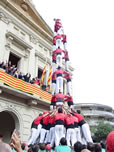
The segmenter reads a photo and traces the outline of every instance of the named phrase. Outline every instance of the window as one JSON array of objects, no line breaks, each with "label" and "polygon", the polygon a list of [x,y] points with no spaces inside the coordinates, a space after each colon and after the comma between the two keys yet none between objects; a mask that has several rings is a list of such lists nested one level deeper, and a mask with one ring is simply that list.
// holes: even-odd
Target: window
[{"label": "window", "polygon": [[38,69],[38,78],[41,79],[42,74],[43,70],[39,68]]},{"label": "window", "polygon": [[16,67],[18,67],[20,59],[21,58],[11,52],[9,56],[9,61],[11,61],[11,65],[16,65]]}]

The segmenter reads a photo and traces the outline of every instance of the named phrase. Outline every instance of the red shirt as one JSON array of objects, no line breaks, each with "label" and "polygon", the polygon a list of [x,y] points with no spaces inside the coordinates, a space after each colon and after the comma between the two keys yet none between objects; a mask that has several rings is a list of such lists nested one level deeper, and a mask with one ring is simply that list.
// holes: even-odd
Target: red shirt
[{"label": "red shirt", "polygon": [[56,99],[63,99],[67,96],[61,93],[59,93],[55,95]]},{"label": "red shirt", "polygon": [[33,122],[35,124],[39,125],[42,118],[43,118],[43,114],[42,116],[38,116]]},{"label": "red shirt", "polygon": [[54,124],[55,122],[55,121],[54,117],[50,117],[49,122],[50,124]]},{"label": "red shirt", "polygon": [[54,54],[61,53],[65,51],[61,49],[56,49],[57,50],[53,51]]},{"label": "red shirt", "polygon": [[74,124],[75,119],[74,118],[71,114],[70,116],[67,116],[65,121],[66,123],[66,125]]},{"label": "red shirt", "polygon": [[52,80],[56,80],[56,75],[57,74],[53,73],[52,78]]},{"label": "red shirt", "polygon": [[75,117],[77,117],[79,122],[83,120],[84,120],[84,118],[81,114],[75,113],[74,112]]},{"label": "red shirt", "polygon": [[67,98],[65,98],[66,103],[67,102],[72,101],[73,103],[73,99],[72,96],[67,96]]},{"label": "red shirt", "polygon": [[63,120],[61,121],[65,122],[66,116],[66,114],[62,113],[56,113],[54,117],[55,119],[55,121],[59,120]]},{"label": "red shirt", "polygon": [[53,37],[53,45],[56,45],[56,41]]},{"label": "red shirt", "polygon": [[53,73],[58,74],[66,74],[66,72],[61,69],[58,69]]},{"label": "red shirt", "polygon": [[52,55],[52,60],[55,60],[56,62],[56,56],[54,52]]},{"label": "red shirt", "polygon": [[67,74],[63,77],[66,79],[71,79],[71,75],[69,74]]},{"label": "red shirt", "polygon": [[66,35],[63,35],[63,40],[61,41],[66,42],[67,40],[67,39]]},{"label": "red shirt", "polygon": [[54,102],[56,102],[56,96],[54,94],[51,99],[51,103]]},{"label": "red shirt", "polygon": [[78,123],[79,122],[77,117],[73,116],[74,120],[74,122]]},{"label": "red shirt", "polygon": [[64,51],[64,55],[63,59],[66,59],[64,60],[69,59],[68,51]]},{"label": "red shirt", "polygon": [[60,39],[64,36],[59,34],[54,37],[56,39]]},{"label": "red shirt", "polygon": [[39,84],[40,80],[35,80],[34,84]]},{"label": "red shirt", "polygon": [[47,125],[49,121],[50,117],[50,115],[47,115],[47,116],[43,118],[43,124]]}]

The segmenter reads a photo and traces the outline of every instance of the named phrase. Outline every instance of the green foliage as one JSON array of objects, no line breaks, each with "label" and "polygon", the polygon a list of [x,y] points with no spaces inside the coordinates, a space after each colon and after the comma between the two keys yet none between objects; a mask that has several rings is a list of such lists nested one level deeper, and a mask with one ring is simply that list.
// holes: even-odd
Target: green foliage
[{"label": "green foliage", "polygon": [[107,135],[113,130],[110,124],[104,123],[105,122],[100,122],[98,126],[96,128],[94,133],[94,137],[96,141],[96,142],[100,142],[102,140],[106,140]]}]

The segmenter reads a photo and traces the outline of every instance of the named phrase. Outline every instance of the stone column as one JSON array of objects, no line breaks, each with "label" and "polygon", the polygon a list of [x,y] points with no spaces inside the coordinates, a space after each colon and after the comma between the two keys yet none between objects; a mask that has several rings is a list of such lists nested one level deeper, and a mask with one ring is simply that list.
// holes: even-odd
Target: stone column
[{"label": "stone column", "polygon": [[[6,15],[4,14],[5,13],[0,10],[0,28],[2,32],[0,34],[0,60],[3,61],[4,61],[4,53],[6,50],[5,46],[6,44],[6,33],[8,26],[6,25],[10,23],[10,22]],[[7,59],[6,57],[5,60]]]},{"label": "stone column", "polygon": [[3,60],[6,61],[7,60],[8,62],[9,58],[10,52],[13,39],[13,37],[9,36],[7,39],[7,41],[5,47],[4,55]]},{"label": "stone column", "polygon": [[28,70],[28,71],[31,75],[31,77],[35,77],[35,51],[36,50],[32,49],[30,51],[29,57]]},{"label": "stone column", "polygon": [[38,75],[38,56],[39,55],[35,54],[35,77],[39,76]]}]

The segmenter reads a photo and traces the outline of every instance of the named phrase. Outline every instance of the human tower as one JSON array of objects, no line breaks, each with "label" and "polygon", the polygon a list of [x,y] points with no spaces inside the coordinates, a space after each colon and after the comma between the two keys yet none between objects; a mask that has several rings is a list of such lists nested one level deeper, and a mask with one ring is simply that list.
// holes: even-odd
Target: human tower
[{"label": "human tower", "polygon": [[[91,136],[91,134],[88,123],[84,120],[84,118],[80,113],[79,111],[74,111],[73,108],[73,99],[71,93],[71,75],[69,71],[69,58],[67,48],[67,38],[65,34],[64,33],[63,27],[60,19],[54,19],[55,23],[54,28],[53,47],[52,54],[52,97],[50,107],[50,111],[44,111],[43,114],[39,114],[39,116],[35,119],[34,120],[31,126],[30,135],[28,139],[27,144],[28,146],[41,143],[50,144],[52,148],[53,147],[59,145],[61,137],[65,137],[66,138],[68,147],[69,146],[74,146],[74,144],[78,141],[82,142],[81,143],[86,145],[89,142],[93,142]],[[66,79],[67,83],[67,93],[66,96],[63,92],[63,79]],[[64,106],[64,102],[68,102],[68,106],[67,108]],[[62,65],[64,59],[65,61],[65,67],[64,69]]]}]

